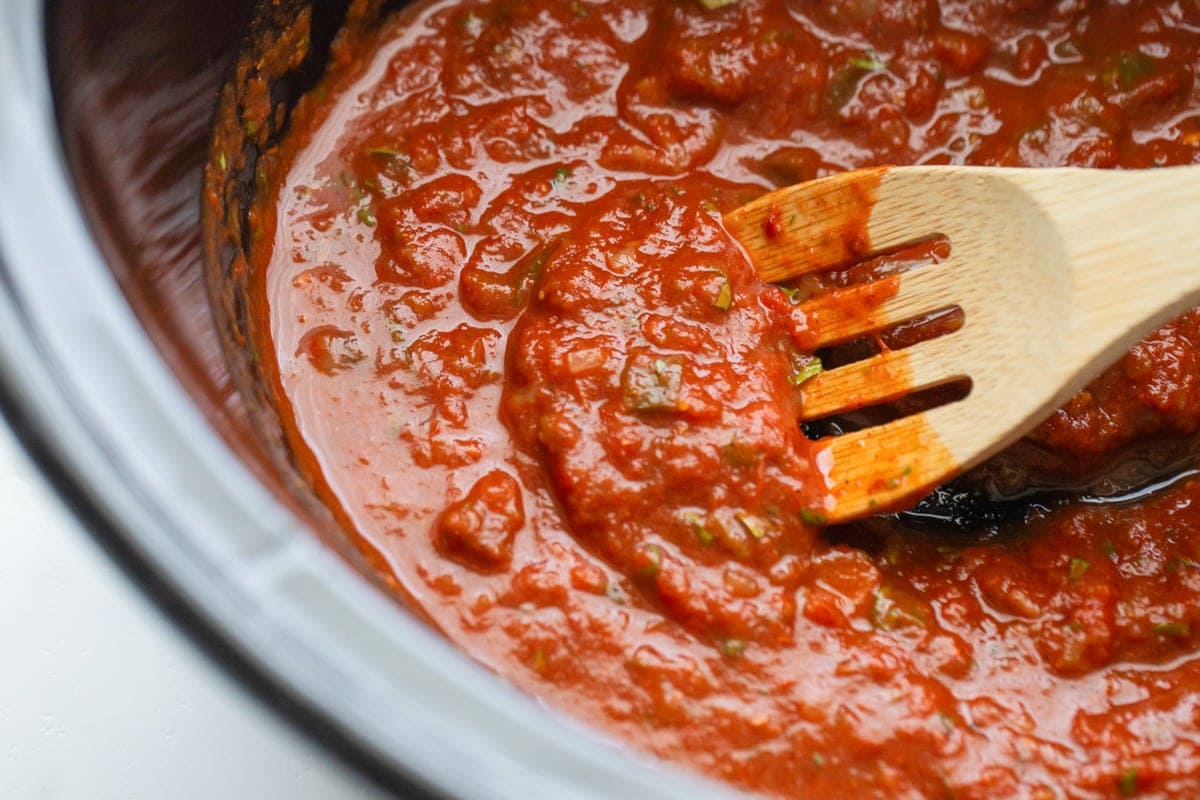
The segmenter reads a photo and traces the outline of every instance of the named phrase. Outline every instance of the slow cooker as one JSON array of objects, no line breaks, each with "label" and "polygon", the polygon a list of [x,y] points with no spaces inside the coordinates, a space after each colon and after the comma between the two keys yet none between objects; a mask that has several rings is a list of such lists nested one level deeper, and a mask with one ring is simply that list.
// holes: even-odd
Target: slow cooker
[{"label": "slow cooker", "polygon": [[728,796],[718,787],[639,755],[538,704],[469,660],[374,585],[370,573],[315,509],[293,499],[287,476],[273,471],[266,444],[249,434],[249,418],[231,383],[203,288],[200,246],[200,174],[220,84],[251,16],[249,0],[112,0],[83,4],[12,0],[0,25],[0,354],[0,405],[8,422],[79,518],[152,599],[214,659],[295,724],[381,784],[401,795],[482,798],[576,797],[697,798]]}]

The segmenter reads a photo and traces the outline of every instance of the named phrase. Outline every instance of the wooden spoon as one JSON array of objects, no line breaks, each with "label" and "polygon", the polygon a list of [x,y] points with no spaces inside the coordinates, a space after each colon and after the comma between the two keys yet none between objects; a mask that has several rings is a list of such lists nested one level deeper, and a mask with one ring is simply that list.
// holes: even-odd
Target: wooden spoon
[{"label": "wooden spoon", "polygon": [[814,297],[796,306],[811,335],[813,349],[851,340],[948,307],[959,307],[965,317],[960,330],[821,373],[802,385],[803,420],[813,419],[892,401],[922,389],[968,378],[972,387],[965,399],[883,424],[819,441],[817,461],[829,484],[826,519],[838,523],[914,502],[940,483],[976,465],[1025,434],[1151,330],[1200,302],[1200,165],[1126,172],[1074,168],[1024,169],[934,166],[872,168],[845,173],[774,191],[726,215],[724,224],[748,251],[764,281],[778,282],[841,266],[940,235],[949,238],[950,258],[903,273]]}]

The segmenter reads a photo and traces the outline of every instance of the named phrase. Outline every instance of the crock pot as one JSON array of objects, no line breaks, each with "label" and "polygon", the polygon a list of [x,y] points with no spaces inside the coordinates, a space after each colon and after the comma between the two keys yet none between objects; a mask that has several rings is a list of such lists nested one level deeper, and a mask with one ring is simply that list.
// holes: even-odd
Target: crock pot
[{"label": "crock pot", "polygon": [[320,742],[399,795],[477,798],[703,798],[728,796],[727,790],[637,754],[526,697],[468,659],[373,585],[367,569],[323,527],[319,515],[294,502],[242,430],[247,418],[230,386],[207,311],[200,302],[199,169],[220,81],[249,13],[244,0],[171,0],[149,5],[129,0],[44,6],[39,0],[11,0],[0,23],[0,363],[0,404],[9,423],[77,515],[148,594],[220,664]]}]

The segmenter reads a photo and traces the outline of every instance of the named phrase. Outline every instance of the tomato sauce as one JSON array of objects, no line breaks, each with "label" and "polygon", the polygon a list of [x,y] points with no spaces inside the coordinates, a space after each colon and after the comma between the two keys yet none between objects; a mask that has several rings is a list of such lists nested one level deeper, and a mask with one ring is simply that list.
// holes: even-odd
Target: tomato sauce
[{"label": "tomato sauce", "polygon": [[[387,18],[372,34],[337,41],[327,76],[298,106],[253,214],[252,333],[295,454],[324,500],[372,552],[391,585],[464,651],[530,693],[656,755],[741,787],[783,797],[1190,797],[1200,789],[1200,484],[1181,472],[1169,485],[1121,503],[1074,502],[1008,526],[949,536],[889,519],[826,530],[822,468],[799,424],[804,381],[817,367],[795,297],[852,278],[852,270],[803,287],[764,286],[720,222],[723,213],[773,187],[871,164],[936,163],[1143,168],[1200,161],[1200,6],[1193,2],[1085,3],[1030,0],[827,2],[656,0],[422,0]],[[1200,312],[1191,312],[1154,334],[1042,425],[1024,446],[1056,456],[1067,471],[1157,438],[1180,440],[1200,424]],[[893,347],[913,337],[911,325],[884,336]]]}]

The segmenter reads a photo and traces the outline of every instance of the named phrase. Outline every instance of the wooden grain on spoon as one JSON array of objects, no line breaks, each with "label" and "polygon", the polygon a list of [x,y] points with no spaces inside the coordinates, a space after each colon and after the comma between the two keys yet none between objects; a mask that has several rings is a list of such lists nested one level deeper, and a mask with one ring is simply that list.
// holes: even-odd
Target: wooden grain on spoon
[{"label": "wooden grain on spoon", "polygon": [[813,349],[845,342],[942,309],[960,307],[964,324],[956,331],[822,373],[802,385],[805,420],[897,400],[916,391],[966,379],[972,387],[965,399],[821,442],[817,459],[829,483],[831,505],[824,513],[834,523],[913,503],[936,485],[968,469],[1020,438],[1150,331],[1200,301],[1200,166],[1122,172],[1074,168],[1022,169],[935,166],[875,168],[849,172],[772,192],[726,215],[726,227],[745,246],[764,281],[779,282],[834,268],[941,235],[949,239],[950,258],[907,272],[815,297],[797,307],[808,323]]}]

